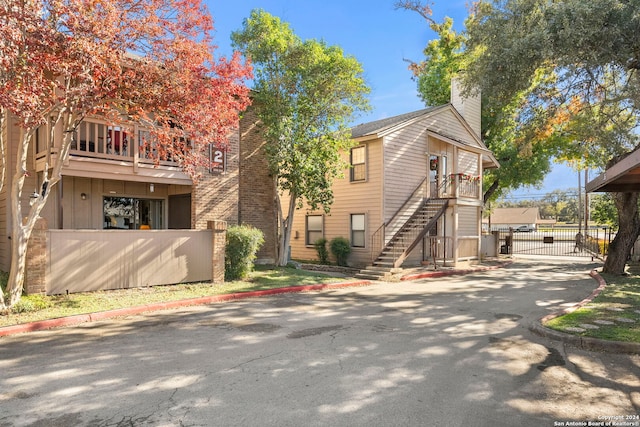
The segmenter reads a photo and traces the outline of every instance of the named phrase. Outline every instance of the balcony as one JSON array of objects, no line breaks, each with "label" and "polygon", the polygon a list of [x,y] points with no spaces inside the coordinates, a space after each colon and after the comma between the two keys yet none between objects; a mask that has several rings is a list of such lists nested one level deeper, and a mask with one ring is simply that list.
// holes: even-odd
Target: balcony
[{"label": "balcony", "polygon": [[[68,158],[62,171],[66,175],[110,179],[118,178],[131,181],[148,181],[162,183],[184,185],[191,185],[192,181],[175,162],[164,160],[157,162],[152,158],[153,147],[145,142],[150,140],[150,132],[135,126],[116,126],[97,119],[90,119],[80,123],[73,135]],[[44,170],[47,154],[46,145],[37,141],[36,170],[40,171]],[[59,147],[52,144],[51,153],[52,161],[59,154]]]}]

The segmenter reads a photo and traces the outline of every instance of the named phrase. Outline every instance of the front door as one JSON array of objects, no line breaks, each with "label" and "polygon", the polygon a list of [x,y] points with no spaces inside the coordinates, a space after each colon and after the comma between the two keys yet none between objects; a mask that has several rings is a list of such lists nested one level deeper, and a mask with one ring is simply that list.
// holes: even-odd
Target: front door
[{"label": "front door", "polygon": [[430,192],[429,197],[435,198],[440,197],[444,194],[448,193],[449,184],[446,178],[447,176],[447,156],[435,155],[431,154],[429,158],[428,172],[429,176],[429,184]]}]

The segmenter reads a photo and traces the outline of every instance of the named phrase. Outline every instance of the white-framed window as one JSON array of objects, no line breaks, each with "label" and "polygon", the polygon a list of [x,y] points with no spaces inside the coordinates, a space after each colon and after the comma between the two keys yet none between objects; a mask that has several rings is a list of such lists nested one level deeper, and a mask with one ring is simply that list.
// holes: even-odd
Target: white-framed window
[{"label": "white-framed window", "polygon": [[360,145],[362,146],[355,147],[351,149],[350,160],[351,169],[350,172],[350,182],[366,181],[366,145]]},{"label": "white-framed window", "polygon": [[365,243],[366,229],[365,214],[351,214],[350,218],[351,236],[351,247],[365,248]]},{"label": "white-framed window", "polygon": [[323,227],[323,215],[306,215],[305,234],[305,245],[313,245],[316,241],[324,236]]}]

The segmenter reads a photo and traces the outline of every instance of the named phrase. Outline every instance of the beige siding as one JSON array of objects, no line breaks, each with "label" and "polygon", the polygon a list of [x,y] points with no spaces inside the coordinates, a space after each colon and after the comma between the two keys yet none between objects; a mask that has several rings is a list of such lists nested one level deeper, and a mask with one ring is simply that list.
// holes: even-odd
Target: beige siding
[{"label": "beige siding", "polygon": [[[345,170],[345,177],[334,181],[333,188],[335,198],[329,215],[324,215],[324,237],[329,241],[335,237],[341,236],[350,240],[350,214],[365,214],[366,237],[365,248],[352,248],[352,252],[349,258],[349,264],[355,266],[364,266],[370,262],[370,235],[383,223],[380,214],[382,197],[381,193],[383,172],[382,167],[382,158],[381,139],[367,143],[367,179],[363,182],[349,182],[349,169]],[[304,208],[296,211],[291,242],[291,253],[293,259],[310,260],[317,259],[317,254],[313,246],[305,246],[305,218],[309,211]],[[344,159],[348,159],[347,153]]]},{"label": "beige siding", "polygon": [[124,231],[116,230],[107,232],[88,230],[52,230],[50,234],[49,253],[51,257],[47,294],[55,294],[92,291],[102,289],[115,289],[201,281],[210,281],[212,277],[211,261],[212,257],[212,232],[208,230],[201,231],[191,230],[168,230]]},{"label": "beige siding", "polygon": [[474,176],[478,176],[479,172],[479,158],[478,154],[463,150],[459,149],[458,152],[458,166],[459,173],[462,173]]},{"label": "beige siding", "polygon": [[427,120],[403,128],[385,137],[384,150],[385,171],[384,180],[384,220],[389,220],[398,210],[421,182],[425,179],[427,172],[428,151],[427,142]]},{"label": "beige siding", "polygon": [[460,237],[471,236],[476,236],[479,234],[478,225],[479,224],[478,219],[478,208],[474,206],[458,206],[458,234]]}]

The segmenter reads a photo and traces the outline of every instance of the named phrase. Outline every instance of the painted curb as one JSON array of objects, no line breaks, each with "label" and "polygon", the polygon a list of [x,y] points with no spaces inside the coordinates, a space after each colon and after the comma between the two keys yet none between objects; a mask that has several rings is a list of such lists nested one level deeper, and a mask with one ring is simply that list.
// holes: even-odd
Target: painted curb
[{"label": "painted curb", "polygon": [[267,296],[271,295],[337,289],[372,285],[371,281],[366,280],[327,284],[305,285],[279,288],[257,291],[241,292],[229,294],[216,295],[137,306],[92,313],[83,314],[59,318],[8,326],[0,328],[0,337],[22,333],[44,330],[60,327],[77,325],[83,323],[156,311],[198,305],[204,305],[228,301]]},{"label": "painted curb", "polygon": [[545,327],[544,323],[555,318],[572,312],[592,301],[595,297],[599,295],[605,287],[606,283],[596,270],[592,270],[589,275],[595,279],[599,286],[587,297],[575,305],[566,309],[545,316],[529,325],[529,330],[541,336],[564,342],[585,350],[606,352],[611,353],[640,354],[640,343],[635,343],[616,341],[611,341],[588,337],[583,337],[562,332]]}]

